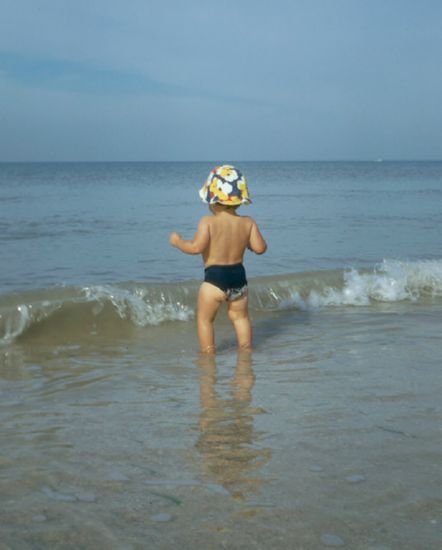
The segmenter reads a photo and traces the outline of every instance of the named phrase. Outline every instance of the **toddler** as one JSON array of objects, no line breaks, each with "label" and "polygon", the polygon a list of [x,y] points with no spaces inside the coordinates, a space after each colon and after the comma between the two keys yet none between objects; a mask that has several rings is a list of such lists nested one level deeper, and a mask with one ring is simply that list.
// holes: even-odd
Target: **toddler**
[{"label": "toddler", "polygon": [[247,248],[259,255],[267,250],[267,245],[255,221],[250,217],[237,215],[237,208],[242,204],[251,203],[245,178],[236,167],[225,165],[213,169],[199,193],[202,200],[208,204],[212,215],[202,217],[193,240],[184,240],[178,233],[173,232],[170,237],[170,244],[185,253],[194,255],[202,254],[205,268],[205,275],[198,294],[197,319],[198,335],[201,352],[207,354],[215,354],[214,320],[222,302],[227,302],[228,315],[234,327],[240,349],[251,349],[252,341],[252,330],[248,312],[247,280],[243,262],[244,253]]}]

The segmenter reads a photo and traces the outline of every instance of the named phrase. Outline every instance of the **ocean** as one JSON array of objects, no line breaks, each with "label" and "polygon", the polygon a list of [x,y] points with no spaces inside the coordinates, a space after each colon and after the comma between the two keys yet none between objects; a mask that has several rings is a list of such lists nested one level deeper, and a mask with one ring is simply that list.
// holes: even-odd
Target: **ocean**
[{"label": "ocean", "polygon": [[442,355],[442,162],[373,162],[236,162],[247,179],[253,203],[237,212],[255,217],[269,246],[264,256],[245,255],[255,347],[251,353],[237,353],[233,331],[223,310],[216,322],[217,356],[199,357],[195,326],[195,300],[203,272],[201,258],[182,254],[167,243],[172,230],[190,239],[206,209],[197,193],[215,162],[149,163],[0,163],[0,549],[82,548],[86,549],[229,548],[315,549],[342,546],[356,550],[437,550],[442,539],[441,359]]}]

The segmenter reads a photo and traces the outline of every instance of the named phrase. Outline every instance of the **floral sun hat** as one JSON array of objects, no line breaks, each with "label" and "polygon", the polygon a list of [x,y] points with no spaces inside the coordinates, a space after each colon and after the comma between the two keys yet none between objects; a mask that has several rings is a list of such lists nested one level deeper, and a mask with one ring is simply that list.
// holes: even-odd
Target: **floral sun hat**
[{"label": "floral sun hat", "polygon": [[217,203],[230,206],[237,206],[243,204],[247,204],[251,203],[249,196],[246,180],[240,171],[234,167],[229,165],[224,165],[213,168],[210,173],[205,183],[199,192],[201,199],[208,204],[213,204]]}]

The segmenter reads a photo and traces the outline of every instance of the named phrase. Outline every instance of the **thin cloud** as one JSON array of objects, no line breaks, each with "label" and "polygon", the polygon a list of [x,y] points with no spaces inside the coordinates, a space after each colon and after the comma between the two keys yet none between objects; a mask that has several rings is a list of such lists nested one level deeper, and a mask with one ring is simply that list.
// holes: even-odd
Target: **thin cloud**
[{"label": "thin cloud", "polygon": [[48,58],[39,57],[11,52],[0,52],[0,74],[4,77],[28,88],[32,87],[42,89],[108,96],[119,96],[123,95],[136,96],[151,95],[151,96],[184,98],[188,97],[209,99],[214,101],[248,103],[252,102],[261,103],[261,101],[230,95],[212,93],[172,83],[162,82],[144,74],[110,68],[101,67],[88,63],[83,63],[66,59]]},{"label": "thin cloud", "polygon": [[93,94],[145,94],[181,96],[190,93],[185,88],[172,84],[157,81],[146,75],[95,66],[70,60],[50,58],[41,58],[9,52],[0,52],[0,71],[8,78],[22,85],[54,90],[79,92]]}]

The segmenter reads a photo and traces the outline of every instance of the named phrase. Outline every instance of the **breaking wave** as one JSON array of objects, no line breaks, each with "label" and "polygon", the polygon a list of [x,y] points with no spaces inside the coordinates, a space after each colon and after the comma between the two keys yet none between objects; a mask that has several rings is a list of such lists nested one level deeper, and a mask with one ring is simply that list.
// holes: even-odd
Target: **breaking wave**
[{"label": "breaking wave", "polygon": [[[133,283],[114,285],[98,285],[81,288],[57,288],[0,296],[0,344],[7,344],[39,327],[47,331],[77,329],[92,331],[107,323],[127,323],[135,327],[147,327],[164,323],[191,320],[195,314],[195,304],[199,281],[185,281],[178,283]],[[288,309],[317,310],[325,307],[368,306],[377,302],[417,301],[427,297],[435,299],[442,296],[442,260],[434,260],[410,262],[393,260],[386,260],[371,270],[353,269],[299,273],[250,279],[250,307],[255,311],[284,310]]]}]

